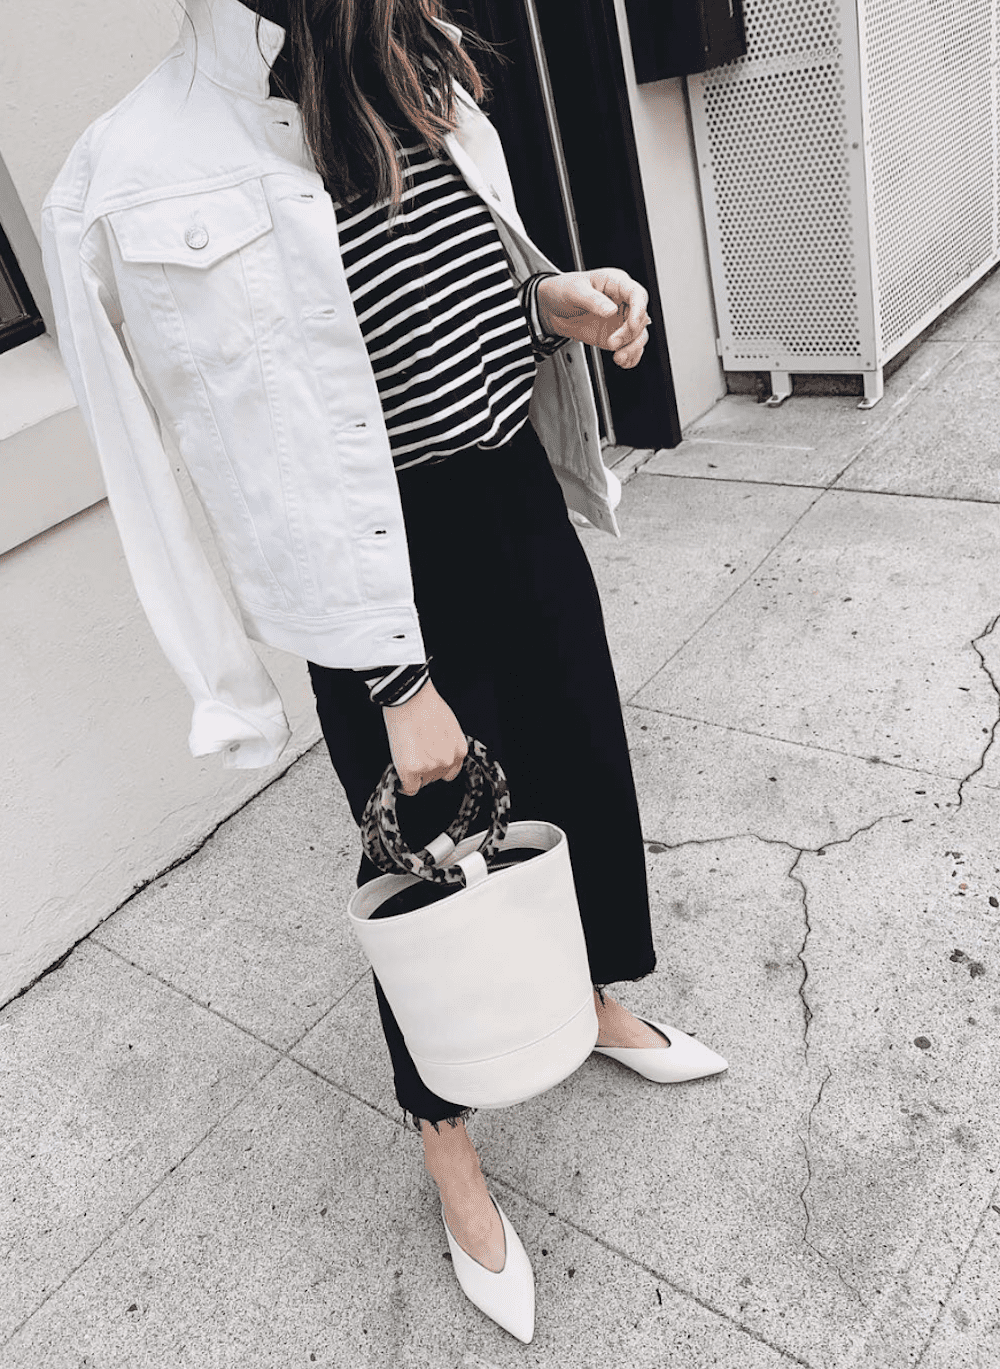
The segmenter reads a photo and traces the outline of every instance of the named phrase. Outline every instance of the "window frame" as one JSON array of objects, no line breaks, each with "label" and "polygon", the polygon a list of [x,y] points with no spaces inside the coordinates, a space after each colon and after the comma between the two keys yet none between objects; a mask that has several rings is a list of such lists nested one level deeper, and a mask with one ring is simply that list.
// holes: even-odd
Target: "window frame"
[{"label": "window frame", "polygon": [[6,323],[0,318],[0,355],[5,353],[39,336],[46,331],[46,323],[32,293],[3,224],[0,221],[0,281],[8,285],[22,311],[21,316]]},{"label": "window frame", "polygon": [[5,263],[13,256],[19,277],[42,323],[14,324],[0,349],[0,557],[106,498],[99,464],[58,349],[51,295],[45,273],[39,240],[0,152],[0,227],[10,248]]}]

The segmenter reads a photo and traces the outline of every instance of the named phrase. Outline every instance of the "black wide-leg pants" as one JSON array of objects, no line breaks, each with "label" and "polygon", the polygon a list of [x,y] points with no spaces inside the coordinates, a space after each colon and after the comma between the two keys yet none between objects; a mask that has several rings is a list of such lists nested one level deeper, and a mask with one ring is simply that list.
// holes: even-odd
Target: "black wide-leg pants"
[{"label": "black wide-leg pants", "polygon": [[[640,821],[620,705],[596,584],[552,469],[529,422],[503,447],[493,451],[471,448],[440,463],[398,472],[415,598],[433,681],[466,733],[479,738],[506,772],[512,801],[511,818],[548,820],[566,831],[594,986],[644,978],[655,968]],[[381,708],[371,704],[361,675],[308,663],[319,717],[330,755],[357,821],[390,758]],[[378,1005],[393,1066],[397,1101],[414,1118],[436,1123],[475,1111],[434,1094],[421,1080],[381,986],[373,974]],[[445,828],[457,810],[460,780],[433,783],[398,804],[401,831],[411,849],[419,849]],[[362,855],[358,886],[381,873]]]}]

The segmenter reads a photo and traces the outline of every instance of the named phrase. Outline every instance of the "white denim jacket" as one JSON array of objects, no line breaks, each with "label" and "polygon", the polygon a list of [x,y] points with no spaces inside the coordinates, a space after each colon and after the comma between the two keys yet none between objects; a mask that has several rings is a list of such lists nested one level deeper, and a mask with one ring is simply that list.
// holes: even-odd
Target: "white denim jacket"
[{"label": "white denim jacket", "polygon": [[[170,54],[134,91],[81,135],[44,202],[42,244],[63,358],[103,469],[108,496],[139,598],[160,644],[195,701],[189,746],[194,756],[222,751],[225,765],[252,769],[275,761],[290,738],[282,702],[249,639],[276,646],[332,668],[401,664],[424,660],[398,489],[377,388],[342,266],[335,213],[304,140],[298,105],[269,96],[269,69],[283,43],[284,29],[261,19],[237,0],[187,0],[191,17]],[[571,507],[614,535],[618,483],[601,461],[597,417],[582,345],[573,343],[540,364],[529,415]],[[554,267],[525,234],[497,133],[466,92],[457,90],[459,126],[445,144],[457,168],[493,214],[516,281]],[[163,439],[180,453],[218,545],[240,616],[230,610],[191,519]]]}]

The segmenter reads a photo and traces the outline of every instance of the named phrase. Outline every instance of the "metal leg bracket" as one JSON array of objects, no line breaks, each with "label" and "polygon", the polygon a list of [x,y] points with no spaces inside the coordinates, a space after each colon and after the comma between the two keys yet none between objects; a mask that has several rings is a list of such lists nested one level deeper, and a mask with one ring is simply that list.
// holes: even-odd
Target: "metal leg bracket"
[{"label": "metal leg bracket", "polygon": [[783,371],[770,371],[772,394],[766,399],[765,404],[772,407],[777,407],[792,395],[792,382],[790,373]]},{"label": "metal leg bracket", "polygon": [[883,384],[883,371],[880,367],[873,371],[867,371],[863,373],[864,389],[864,397],[859,403],[858,408],[864,410],[871,409],[882,399],[884,391]]}]

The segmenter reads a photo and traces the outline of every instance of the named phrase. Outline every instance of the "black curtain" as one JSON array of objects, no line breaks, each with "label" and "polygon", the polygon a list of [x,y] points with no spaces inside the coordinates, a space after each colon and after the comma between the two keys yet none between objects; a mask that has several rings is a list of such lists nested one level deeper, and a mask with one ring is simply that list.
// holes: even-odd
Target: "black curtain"
[{"label": "black curtain", "polygon": [[[613,0],[535,0],[575,208],[584,261],[588,267],[618,266],[643,283],[650,292],[651,338],[640,366],[624,372],[606,354],[602,358],[617,440],[624,445],[658,448],[676,446],[681,436],[634,137]],[[461,0],[449,7],[456,21],[496,45],[505,61],[472,52],[492,87],[487,109],[503,140],[520,209],[530,235],[561,269],[573,270],[570,242],[531,44],[525,0]]]}]

